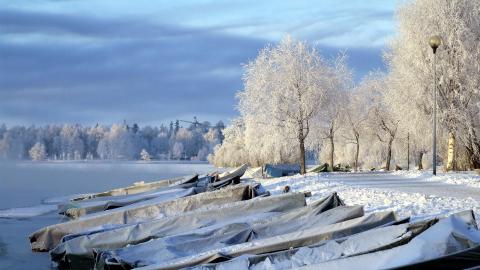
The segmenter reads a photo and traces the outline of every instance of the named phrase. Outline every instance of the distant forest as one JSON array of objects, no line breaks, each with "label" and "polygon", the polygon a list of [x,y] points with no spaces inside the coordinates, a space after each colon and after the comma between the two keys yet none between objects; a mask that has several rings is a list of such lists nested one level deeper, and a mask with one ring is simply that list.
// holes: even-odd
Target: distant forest
[{"label": "distant forest", "polygon": [[20,160],[24,159],[41,160],[88,160],[97,159],[120,160],[148,160],[152,159],[165,160],[207,160],[208,156],[216,145],[221,144],[224,138],[222,132],[225,126],[221,121],[212,126],[209,122],[198,122],[195,118],[194,122],[188,122],[189,127],[182,127],[179,121],[172,122],[167,126],[162,125],[158,127],[121,124],[115,124],[108,126],[98,124],[92,127],[75,124],[37,126],[16,126],[8,127],[4,124],[0,126],[0,159],[7,159]]}]

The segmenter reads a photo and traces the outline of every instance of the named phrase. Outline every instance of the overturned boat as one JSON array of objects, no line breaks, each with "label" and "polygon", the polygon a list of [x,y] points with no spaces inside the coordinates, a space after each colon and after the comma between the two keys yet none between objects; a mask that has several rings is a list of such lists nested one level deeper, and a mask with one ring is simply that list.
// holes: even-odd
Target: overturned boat
[{"label": "overturned boat", "polygon": [[234,201],[249,199],[251,195],[250,186],[246,185],[237,185],[215,191],[197,194],[196,188],[191,188],[181,191],[175,199],[161,197],[143,202],[136,203],[123,207],[83,216],[82,218],[66,222],[45,227],[35,232],[29,237],[32,250],[41,251],[46,251],[55,247],[60,241],[62,237],[68,234],[98,230],[110,226],[121,225],[149,220],[173,215],[182,212],[190,211],[210,204],[219,204]]},{"label": "overturned boat", "polygon": [[[85,234],[69,235],[63,238],[61,243],[54,249],[50,253],[52,260],[62,265],[67,265],[69,269],[79,265],[92,266],[95,254],[103,250],[111,250],[146,242],[152,239],[157,239],[173,235],[190,232],[195,229],[204,228],[211,226],[229,224],[248,221],[258,219],[264,217],[272,217],[293,210],[303,208],[306,204],[305,195],[302,193],[290,193],[277,196],[263,197],[257,197],[250,200],[231,202],[221,205],[215,205],[203,207],[199,209],[179,214],[174,216],[157,219],[151,221],[131,224],[98,232]],[[332,201],[325,201],[325,206],[334,205],[338,202]]]}]

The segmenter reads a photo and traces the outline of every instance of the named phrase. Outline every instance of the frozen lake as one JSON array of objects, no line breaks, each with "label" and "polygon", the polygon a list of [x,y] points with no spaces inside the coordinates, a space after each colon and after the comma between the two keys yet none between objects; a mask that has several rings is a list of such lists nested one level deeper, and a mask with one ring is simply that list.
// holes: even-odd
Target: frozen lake
[{"label": "frozen lake", "polygon": [[[213,166],[205,163],[175,162],[45,162],[38,163],[30,162],[13,162],[11,163],[0,163],[0,209],[4,209],[39,205],[41,201],[47,198],[71,194],[97,192],[125,186],[141,180],[150,181],[197,173],[202,174],[216,170]],[[48,253],[31,253],[27,235],[42,227],[60,222],[61,218],[53,213],[48,215],[30,218],[16,219],[0,218],[0,269],[51,269]]]}]

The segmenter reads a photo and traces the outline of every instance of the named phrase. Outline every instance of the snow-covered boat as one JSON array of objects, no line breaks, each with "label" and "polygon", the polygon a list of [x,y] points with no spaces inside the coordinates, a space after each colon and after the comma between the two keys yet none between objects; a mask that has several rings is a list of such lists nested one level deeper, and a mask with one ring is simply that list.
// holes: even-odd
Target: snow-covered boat
[{"label": "snow-covered boat", "polygon": [[333,205],[325,206],[325,201],[331,201],[329,197],[301,208],[277,216],[264,218],[249,222],[234,223],[227,226],[215,227],[207,227],[183,234],[162,238],[117,250],[107,251],[102,253],[97,263],[97,268],[102,269],[105,263],[108,269],[119,265],[128,268],[146,267],[154,269],[177,269],[211,261],[224,256],[231,258],[247,253],[254,254],[291,248],[321,240],[351,234],[380,226],[396,221],[394,214],[390,212],[373,214],[363,216],[363,208],[359,206],[349,206]]},{"label": "snow-covered boat", "polygon": [[125,188],[116,189],[100,193],[90,195],[81,199],[77,198],[59,206],[59,213],[73,218],[77,218],[84,215],[125,206],[139,202],[167,196],[176,192],[183,195],[180,189],[194,187],[198,187],[196,193],[203,192],[202,187],[209,191],[215,190],[232,184],[236,184],[240,183],[240,178],[244,173],[247,168],[246,164],[224,173],[216,178],[208,175],[199,178],[198,175],[189,176],[173,179],[169,179],[148,183],[141,182]]},{"label": "snow-covered boat", "polygon": [[337,239],[322,241],[316,244],[292,249],[284,249],[280,251],[258,255],[245,255],[223,263],[209,264],[198,266],[194,269],[253,269],[257,270],[274,269],[356,269],[361,265],[363,269],[464,269],[480,265],[480,257],[478,252],[480,248],[480,234],[472,211],[465,211],[440,219],[436,218],[429,220],[412,223],[395,224],[388,226],[384,226]]},{"label": "snow-covered boat", "polygon": [[[221,224],[226,224],[257,219],[261,217],[278,215],[285,212],[304,207],[306,203],[304,193],[288,193],[275,196],[253,198],[255,199],[227,203],[222,205],[208,205],[195,210],[168,217],[153,220],[104,230],[99,232],[73,235],[69,235],[63,238],[61,243],[54,249],[50,253],[52,260],[62,265],[74,266],[81,265],[88,267],[93,265],[94,254],[94,250],[108,250],[122,248],[128,245],[140,243],[172,235],[189,232],[196,229]],[[326,207],[337,204],[336,198],[332,197],[330,201],[325,201]]]},{"label": "snow-covered boat", "polygon": [[60,241],[62,237],[68,234],[77,233],[85,231],[102,229],[104,226],[119,225],[150,220],[193,210],[208,205],[219,205],[224,203],[249,199],[250,194],[250,186],[246,185],[237,185],[210,192],[197,194],[196,188],[191,188],[180,191],[180,193],[175,194],[176,198],[161,197],[146,201],[136,203],[123,207],[84,216],[78,219],[45,227],[35,232],[29,236],[32,250],[41,251],[49,250],[55,247]]},{"label": "snow-covered boat", "polygon": [[104,197],[100,200],[96,199],[90,200],[86,200],[79,202],[71,202],[59,206],[59,214],[65,215],[72,218],[78,218],[85,215],[104,211],[126,206],[144,201],[149,201],[153,199],[162,200],[162,198],[167,199],[177,198],[199,193],[197,190],[193,193],[189,192],[185,192],[185,189],[179,188],[167,188],[165,189],[161,189],[150,192],[141,193],[133,195],[127,195]]},{"label": "snow-covered boat", "polygon": [[194,175],[184,176],[175,178],[167,179],[151,182],[146,182],[142,181],[136,182],[133,185],[121,188],[114,189],[103,192],[88,194],[84,194],[70,199],[74,201],[88,200],[100,197],[107,197],[114,196],[129,195],[141,193],[146,192],[160,188],[165,187],[177,185],[187,184],[198,180],[198,175],[196,174]]},{"label": "snow-covered boat", "polygon": [[228,178],[241,177],[245,173],[248,168],[248,165],[246,164],[242,164],[242,165],[229,171],[222,173],[218,175],[218,181],[224,180]]}]

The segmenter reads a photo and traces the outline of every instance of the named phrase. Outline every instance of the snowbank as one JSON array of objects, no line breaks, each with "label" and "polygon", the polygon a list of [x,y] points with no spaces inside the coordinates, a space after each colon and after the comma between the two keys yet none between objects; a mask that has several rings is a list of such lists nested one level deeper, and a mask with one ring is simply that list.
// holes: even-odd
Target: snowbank
[{"label": "snowbank", "polygon": [[422,219],[435,216],[445,216],[460,211],[473,209],[477,215],[480,213],[480,206],[479,202],[469,197],[464,199],[460,199],[451,197],[442,197],[429,195],[418,193],[407,193],[386,189],[367,187],[358,187],[344,184],[340,181],[330,181],[327,174],[308,174],[304,176],[299,175],[265,180],[261,179],[256,179],[260,182],[273,194],[277,194],[283,191],[284,186],[289,185],[292,191],[312,191],[312,197],[308,198],[309,201],[316,200],[333,192],[337,192],[347,205],[364,205],[366,212],[391,211],[395,211],[401,217],[407,217],[411,216],[413,220]]}]

